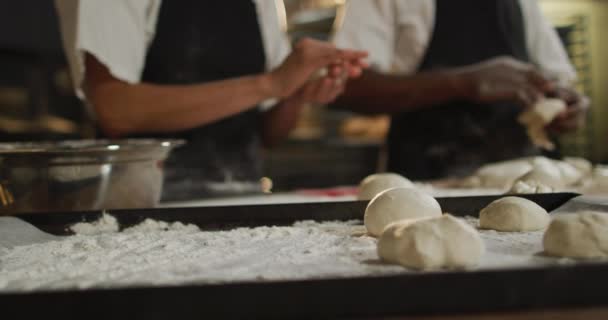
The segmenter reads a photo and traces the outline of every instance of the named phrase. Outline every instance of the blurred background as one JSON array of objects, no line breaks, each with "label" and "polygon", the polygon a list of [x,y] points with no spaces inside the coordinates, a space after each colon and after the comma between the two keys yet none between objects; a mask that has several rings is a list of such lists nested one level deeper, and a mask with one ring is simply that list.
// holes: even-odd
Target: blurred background
[{"label": "blurred background", "polygon": [[[0,140],[8,141],[70,139],[93,137],[93,125],[80,101],[74,96],[62,51],[57,21],[52,1],[26,0],[15,1],[1,0],[0,5]],[[388,129],[388,116],[365,117],[327,107],[309,106],[302,115],[298,126],[287,143],[266,153],[266,175],[273,178],[277,190],[356,184],[364,176],[377,170],[383,163],[383,141]],[[592,110],[589,115],[588,126],[580,132],[563,137],[561,142],[564,155],[582,156],[597,162],[608,162],[608,147],[605,142],[608,135],[608,127],[604,121],[608,116],[608,91],[604,86],[608,81],[608,41],[602,38],[601,30],[608,30],[608,0],[539,0],[543,8],[557,29],[579,73],[578,88],[592,98]],[[285,0],[285,27],[293,42],[304,36],[328,39],[340,24],[342,10],[346,0]]]}]

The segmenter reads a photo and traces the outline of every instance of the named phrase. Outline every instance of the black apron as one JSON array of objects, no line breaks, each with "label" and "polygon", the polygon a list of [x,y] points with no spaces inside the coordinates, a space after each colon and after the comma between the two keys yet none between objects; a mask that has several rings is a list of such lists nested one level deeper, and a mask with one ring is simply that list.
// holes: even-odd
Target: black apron
[{"label": "black apron", "polygon": [[[161,6],[155,37],[147,55],[142,81],[157,84],[197,84],[265,72],[265,54],[255,6],[253,0],[164,0]],[[258,182],[261,175],[260,145],[259,128],[261,115],[256,106],[247,111],[215,123],[194,129],[173,134],[146,133],[146,137],[185,139],[188,144],[174,151],[165,164],[165,177],[162,200],[167,201],[183,200],[242,192],[260,192]],[[222,104],[213,107],[222,109]]]},{"label": "black apron", "polygon": [[[444,105],[439,105],[393,116],[388,139],[389,157],[388,169],[416,180],[430,180],[453,176],[466,176],[482,164],[535,154],[539,152],[530,142],[523,127],[516,120],[522,108],[511,103],[477,104],[464,101],[455,101]],[[466,66],[500,56],[510,56],[525,62],[529,61],[522,10],[518,0],[436,0],[436,23],[433,36],[418,72],[437,69]]]}]

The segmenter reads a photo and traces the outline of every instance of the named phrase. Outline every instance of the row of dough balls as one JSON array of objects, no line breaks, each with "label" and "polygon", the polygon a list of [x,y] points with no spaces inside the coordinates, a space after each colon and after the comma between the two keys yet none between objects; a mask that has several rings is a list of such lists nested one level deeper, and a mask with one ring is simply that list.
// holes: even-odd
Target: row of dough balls
[{"label": "row of dough balls", "polygon": [[[369,234],[378,238],[378,255],[384,261],[416,269],[456,269],[473,267],[478,264],[485,250],[483,242],[478,232],[463,220],[443,213],[439,203],[431,196],[419,190],[411,188],[394,188],[383,191],[371,200],[365,211],[364,223]],[[532,201],[517,197],[505,197],[492,203],[480,212],[480,228],[508,232],[525,232],[542,230],[549,226],[544,236],[543,243],[547,254],[560,257],[583,258],[591,258],[608,257],[608,217],[598,213],[585,213],[557,217],[552,221],[547,211]]]},{"label": "row of dough balls", "polygon": [[[485,165],[478,169],[474,175],[464,180],[461,187],[474,188],[484,188],[508,190],[506,194],[524,194],[547,193],[562,191],[577,191],[586,194],[608,194],[608,167],[600,166],[594,167],[588,160],[581,158],[566,158],[562,161],[549,159],[544,157],[529,157]],[[369,176],[362,181],[359,187],[358,200],[371,200],[374,196],[387,189],[398,187],[414,187],[413,183],[403,176],[393,173],[382,173]]]},{"label": "row of dough balls", "polygon": [[470,177],[464,180],[462,186],[470,188],[485,188],[510,190],[506,193],[519,194],[544,193],[586,188],[588,184],[596,178],[593,165],[584,158],[566,158],[562,161],[550,159],[543,157],[529,157],[488,164],[481,167]]},{"label": "row of dough balls", "polygon": [[608,215],[604,213],[588,211],[584,211],[576,213],[567,213],[558,215],[552,219],[545,209],[527,199],[516,197],[506,197],[493,202],[480,212],[480,228],[508,232],[524,232],[545,230],[543,238],[544,253],[550,256],[581,259],[608,258]]}]

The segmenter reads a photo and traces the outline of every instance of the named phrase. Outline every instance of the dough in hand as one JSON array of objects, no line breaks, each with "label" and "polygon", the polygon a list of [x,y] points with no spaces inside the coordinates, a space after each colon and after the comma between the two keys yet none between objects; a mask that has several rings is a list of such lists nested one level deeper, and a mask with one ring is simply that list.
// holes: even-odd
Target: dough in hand
[{"label": "dough in hand", "polygon": [[422,191],[411,188],[395,188],[384,191],[371,200],[366,209],[364,219],[364,223],[367,229],[368,233],[374,236],[379,236],[388,225],[394,222],[406,219],[416,219],[442,216],[442,211],[440,205],[432,196]]},{"label": "dough in hand", "polygon": [[483,229],[489,229],[507,232],[524,232],[541,230],[547,227],[550,221],[550,217],[546,210],[530,200],[518,197],[506,197],[501,199],[494,201],[480,212],[480,227]]},{"label": "dough in hand", "polygon": [[538,102],[536,105],[522,113],[519,117],[518,121],[527,128],[528,135],[533,144],[541,148],[548,150],[554,150],[555,146],[548,136],[544,128],[549,124],[562,112],[566,111],[567,107],[566,103],[563,100],[559,99],[546,98]]},{"label": "dough in hand", "polygon": [[563,214],[553,219],[543,238],[543,244],[545,252],[550,255],[559,257],[578,258],[604,258],[608,257],[608,214],[596,212],[587,211],[575,214]]},{"label": "dough in hand", "polygon": [[398,174],[392,173],[380,173],[378,174],[374,174],[367,177],[360,183],[358,194],[358,200],[370,200],[380,193],[386,190],[393,188],[413,188],[414,186],[412,182],[404,177]]},{"label": "dough in hand", "polygon": [[390,263],[399,264],[405,267],[417,269],[457,269],[471,267],[477,265],[484,251],[484,245],[477,231],[465,222],[450,215],[445,215],[441,217],[416,220],[405,220],[391,224],[382,234],[378,243],[378,255],[382,260]]}]

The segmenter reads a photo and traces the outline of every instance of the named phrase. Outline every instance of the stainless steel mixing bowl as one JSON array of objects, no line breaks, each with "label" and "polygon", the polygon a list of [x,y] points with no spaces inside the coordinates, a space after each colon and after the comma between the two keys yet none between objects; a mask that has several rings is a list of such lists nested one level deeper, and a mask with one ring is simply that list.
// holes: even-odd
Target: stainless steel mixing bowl
[{"label": "stainless steel mixing bowl", "polygon": [[162,189],[163,173],[162,164],[172,149],[183,144],[183,141],[171,140],[134,139],[113,141],[105,140],[87,140],[56,142],[0,143],[0,215],[28,212],[35,212],[140,208],[154,207],[158,204]]}]

